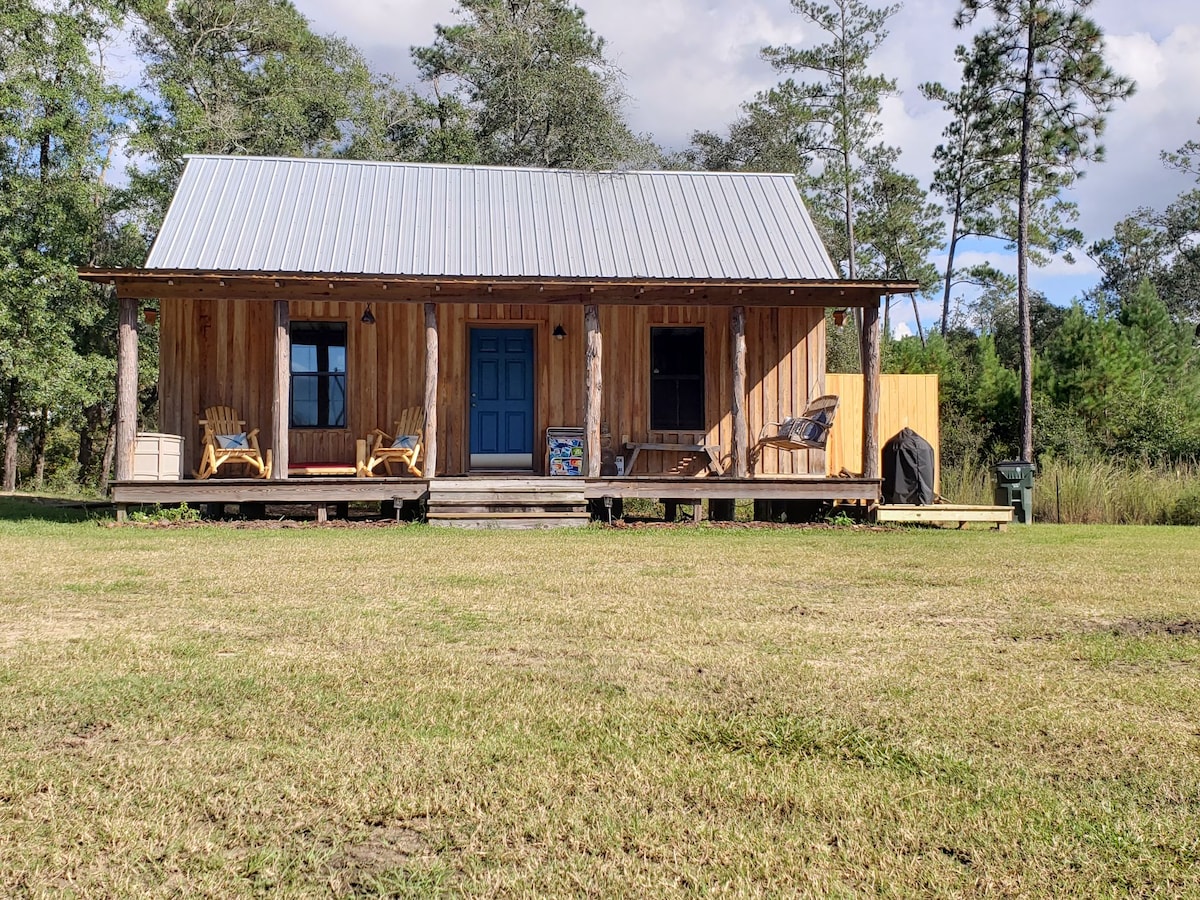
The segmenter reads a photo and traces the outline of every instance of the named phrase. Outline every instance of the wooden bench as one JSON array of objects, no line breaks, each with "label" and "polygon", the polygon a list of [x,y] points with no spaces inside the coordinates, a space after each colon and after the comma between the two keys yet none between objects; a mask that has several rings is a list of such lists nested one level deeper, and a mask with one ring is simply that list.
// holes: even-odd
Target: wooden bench
[{"label": "wooden bench", "polygon": [[639,454],[644,450],[674,452],[695,454],[704,453],[707,458],[707,467],[713,474],[722,475],[724,470],[720,462],[720,447],[713,445],[691,444],[659,442],[624,442],[623,449],[632,451],[625,465],[625,475],[632,475],[635,464]]},{"label": "wooden bench", "polygon": [[356,466],[348,463],[324,462],[290,463],[288,469],[289,476],[313,476],[334,477],[343,476],[352,477],[356,475]]},{"label": "wooden bench", "polygon": [[975,506],[960,504],[938,504],[921,506],[902,504],[893,504],[876,507],[876,521],[901,523],[956,524],[959,529],[963,528],[970,522],[981,522],[993,524],[997,530],[1004,531],[1013,518],[1013,506]]},{"label": "wooden bench", "polygon": [[336,461],[315,461],[290,463],[288,467],[288,476],[329,477],[347,477],[362,476],[366,457],[368,442],[360,438],[356,443],[356,459],[353,464]]}]

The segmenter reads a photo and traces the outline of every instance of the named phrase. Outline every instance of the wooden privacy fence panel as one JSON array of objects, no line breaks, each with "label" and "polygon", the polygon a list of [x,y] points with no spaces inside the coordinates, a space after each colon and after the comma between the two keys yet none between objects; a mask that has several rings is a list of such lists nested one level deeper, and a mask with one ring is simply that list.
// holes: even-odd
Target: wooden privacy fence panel
[{"label": "wooden privacy fence panel", "polygon": [[[937,375],[883,374],[880,383],[879,435],[881,447],[903,428],[909,427],[933,446],[935,457],[935,490],[940,489],[940,440]],[[836,476],[844,470],[855,475],[862,472],[863,375],[859,374],[830,374],[826,374],[826,393],[839,395],[841,401],[826,451],[827,475]]]}]

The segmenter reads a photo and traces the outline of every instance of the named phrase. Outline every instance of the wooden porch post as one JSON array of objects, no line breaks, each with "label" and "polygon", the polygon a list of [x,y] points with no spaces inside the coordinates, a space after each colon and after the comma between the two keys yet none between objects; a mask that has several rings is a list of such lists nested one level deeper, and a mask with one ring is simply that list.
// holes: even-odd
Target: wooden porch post
[{"label": "wooden porch post", "polygon": [[881,350],[880,340],[879,303],[863,308],[862,356],[864,383],[863,422],[863,451],[862,470],[864,478],[880,478],[879,406],[880,400]]},{"label": "wooden porch post", "polygon": [[598,308],[596,304],[587,304],[585,308],[586,351],[584,416],[585,420],[585,476],[594,478],[599,477],[601,468],[601,455],[600,432],[602,388],[601,368],[602,362],[602,336]]},{"label": "wooden porch post", "polygon": [[744,306],[734,306],[731,315],[732,357],[733,368],[731,405],[732,415],[732,476],[745,479],[748,475],[748,430],[745,405],[746,401],[746,312]]},{"label": "wooden porch post", "polygon": [[272,479],[286,480],[289,476],[289,424],[290,402],[290,323],[289,302],[281,299],[274,302],[274,374],[272,400],[272,429],[274,446],[273,451]]},{"label": "wooden porch post", "polygon": [[116,402],[115,467],[115,481],[127,481],[133,478],[136,439],[138,404],[138,338],[136,326],[140,303],[136,298],[120,296],[118,300],[117,391]]},{"label": "wooden porch post", "polygon": [[425,418],[425,452],[423,474],[425,478],[432,479],[436,476],[437,456],[437,430],[438,426],[437,403],[439,372],[439,337],[436,304],[427,301],[424,305],[425,337],[425,383],[424,396]]}]

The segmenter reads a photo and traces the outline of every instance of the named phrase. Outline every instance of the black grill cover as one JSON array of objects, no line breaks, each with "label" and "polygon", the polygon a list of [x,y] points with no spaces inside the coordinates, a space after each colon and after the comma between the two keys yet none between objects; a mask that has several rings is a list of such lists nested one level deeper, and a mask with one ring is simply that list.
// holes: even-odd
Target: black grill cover
[{"label": "black grill cover", "polygon": [[932,505],[934,501],[934,452],[932,446],[917,433],[908,428],[904,428],[887,442],[882,453],[883,491],[883,503],[890,504]]}]

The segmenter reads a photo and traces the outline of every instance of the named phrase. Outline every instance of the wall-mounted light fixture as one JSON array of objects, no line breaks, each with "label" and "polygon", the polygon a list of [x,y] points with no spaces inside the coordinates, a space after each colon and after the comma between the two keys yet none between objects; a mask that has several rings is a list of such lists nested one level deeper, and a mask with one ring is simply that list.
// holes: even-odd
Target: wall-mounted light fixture
[{"label": "wall-mounted light fixture", "polygon": [[847,310],[845,309],[836,309],[833,313],[833,321],[835,326],[839,328],[843,327],[846,318]]},{"label": "wall-mounted light fixture", "polygon": [[552,333],[555,339],[561,341],[567,336],[562,324],[557,324]]},{"label": "wall-mounted light fixture", "polygon": [[363,324],[372,325],[376,323],[376,319],[371,311],[370,304],[368,304],[360,320]]},{"label": "wall-mounted light fixture", "polygon": [[145,324],[149,326],[152,326],[156,324],[158,316],[158,312],[157,308],[147,307],[143,311],[143,316]]}]

